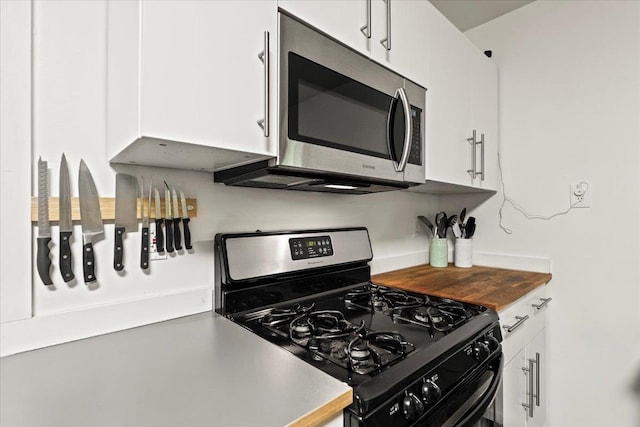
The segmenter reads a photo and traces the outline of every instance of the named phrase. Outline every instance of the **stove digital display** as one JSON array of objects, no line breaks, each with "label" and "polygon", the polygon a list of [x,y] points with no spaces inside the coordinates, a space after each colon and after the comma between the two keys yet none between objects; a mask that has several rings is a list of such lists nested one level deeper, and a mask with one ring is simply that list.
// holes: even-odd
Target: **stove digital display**
[{"label": "stove digital display", "polygon": [[317,237],[295,238],[289,239],[289,242],[292,259],[296,260],[320,257],[329,256],[333,256],[333,249],[331,240],[329,236],[315,236]]}]

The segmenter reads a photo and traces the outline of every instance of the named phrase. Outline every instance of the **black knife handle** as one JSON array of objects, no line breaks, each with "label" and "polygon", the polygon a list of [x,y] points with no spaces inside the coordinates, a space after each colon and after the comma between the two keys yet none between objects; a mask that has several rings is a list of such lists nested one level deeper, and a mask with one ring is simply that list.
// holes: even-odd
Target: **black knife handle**
[{"label": "black knife handle", "polygon": [[163,219],[161,218],[155,220],[156,228],[156,248],[158,252],[164,252],[164,235],[162,229],[162,227]]},{"label": "black knife handle", "polygon": [[60,271],[65,282],[69,282],[75,278],[72,268],[72,260],[70,244],[71,231],[66,232],[60,232],[60,250],[59,254],[60,258],[59,263]]},{"label": "black knife handle", "polygon": [[115,230],[114,256],[114,268],[116,271],[120,271],[124,269],[123,260],[123,235],[125,231],[125,227],[116,227]]},{"label": "black knife handle", "polygon": [[165,222],[166,240],[166,251],[170,253],[174,251],[173,244],[173,224],[172,220],[168,219],[167,219],[163,222]]},{"label": "black knife handle", "polygon": [[84,280],[86,284],[91,283],[96,281],[95,272],[95,264],[93,246],[91,242],[90,242],[83,245],[83,268]]},{"label": "black knife handle", "polygon": [[185,247],[188,250],[192,249],[191,240],[191,235],[189,227],[190,218],[183,218],[182,222],[183,222],[184,235]]},{"label": "black knife handle", "polygon": [[178,218],[174,218],[173,220],[174,242],[174,246],[176,250],[182,250],[181,241],[181,234],[179,225],[182,219]]},{"label": "black knife handle", "polygon": [[49,272],[51,264],[49,242],[50,244],[51,238],[49,237],[38,237],[37,240],[38,247],[37,250],[37,269],[40,277],[42,281],[45,285],[52,285],[53,283],[50,277],[50,272]]},{"label": "black knife handle", "polygon": [[149,228],[142,228],[141,252],[140,263],[140,268],[144,270],[149,269]]}]

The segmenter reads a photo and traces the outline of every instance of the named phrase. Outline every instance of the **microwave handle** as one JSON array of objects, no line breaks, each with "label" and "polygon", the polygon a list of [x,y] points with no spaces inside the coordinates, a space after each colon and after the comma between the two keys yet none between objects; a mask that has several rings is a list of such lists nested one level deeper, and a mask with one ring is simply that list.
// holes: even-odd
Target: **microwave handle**
[{"label": "microwave handle", "polygon": [[[395,93],[395,99],[399,98],[404,110],[405,122],[405,130],[403,150],[399,163],[394,161],[395,170],[398,172],[403,172],[407,164],[410,152],[412,140],[412,129],[411,110],[411,106],[404,88],[398,88]],[[391,135],[389,135],[389,145],[392,145]],[[389,115],[389,121],[392,119]]]}]

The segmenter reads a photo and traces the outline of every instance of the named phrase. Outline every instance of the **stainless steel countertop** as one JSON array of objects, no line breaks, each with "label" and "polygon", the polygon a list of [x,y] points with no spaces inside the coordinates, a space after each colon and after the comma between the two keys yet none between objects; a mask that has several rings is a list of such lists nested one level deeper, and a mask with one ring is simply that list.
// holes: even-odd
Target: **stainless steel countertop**
[{"label": "stainless steel countertop", "polygon": [[0,425],[5,426],[196,426],[203,425],[234,426],[283,426],[315,410],[349,391],[349,387],[274,345],[215,313],[204,313],[5,357],[0,360]]}]

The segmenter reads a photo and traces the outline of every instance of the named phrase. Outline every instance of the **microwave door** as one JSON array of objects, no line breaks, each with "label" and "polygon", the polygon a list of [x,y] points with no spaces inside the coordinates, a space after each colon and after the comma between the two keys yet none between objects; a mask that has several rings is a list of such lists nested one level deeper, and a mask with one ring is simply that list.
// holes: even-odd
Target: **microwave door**
[{"label": "microwave door", "polygon": [[390,156],[393,161],[394,167],[397,172],[403,172],[406,168],[410,152],[412,139],[412,123],[411,106],[404,88],[398,88],[391,102],[387,120],[387,139],[388,149]]}]

